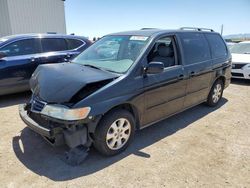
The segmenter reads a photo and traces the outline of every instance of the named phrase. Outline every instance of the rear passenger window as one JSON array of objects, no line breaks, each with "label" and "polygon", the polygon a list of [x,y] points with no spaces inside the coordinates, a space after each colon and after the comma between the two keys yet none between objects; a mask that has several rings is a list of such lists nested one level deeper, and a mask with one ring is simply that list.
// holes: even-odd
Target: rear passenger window
[{"label": "rear passenger window", "polygon": [[84,42],[76,39],[66,39],[68,44],[68,49],[70,50],[75,49],[79,47],[84,44]]},{"label": "rear passenger window", "polygon": [[208,44],[203,34],[199,33],[180,33],[179,35],[181,39],[181,41],[183,48],[184,53],[184,57],[186,64],[191,64],[203,61],[209,60],[210,58],[210,53]]},{"label": "rear passenger window", "polygon": [[217,34],[206,34],[206,36],[208,40],[209,44],[211,48],[212,56],[214,58],[224,57],[227,56],[227,51],[226,46],[224,42],[221,37]]},{"label": "rear passenger window", "polygon": [[67,50],[67,44],[65,40],[64,39],[54,38],[46,38],[42,39],[42,46],[43,52],[61,51]]}]

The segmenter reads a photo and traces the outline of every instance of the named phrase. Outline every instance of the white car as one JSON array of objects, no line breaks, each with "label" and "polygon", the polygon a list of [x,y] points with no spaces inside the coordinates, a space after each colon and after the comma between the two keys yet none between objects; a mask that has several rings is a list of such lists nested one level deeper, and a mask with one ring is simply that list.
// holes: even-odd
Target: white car
[{"label": "white car", "polygon": [[244,41],[246,42],[241,42],[239,43],[234,45],[230,50],[232,54],[232,69],[231,74],[232,72],[232,77],[235,78],[250,79],[250,41]]},{"label": "white car", "polygon": [[230,49],[237,43],[231,42],[226,42],[227,45],[230,51]]}]

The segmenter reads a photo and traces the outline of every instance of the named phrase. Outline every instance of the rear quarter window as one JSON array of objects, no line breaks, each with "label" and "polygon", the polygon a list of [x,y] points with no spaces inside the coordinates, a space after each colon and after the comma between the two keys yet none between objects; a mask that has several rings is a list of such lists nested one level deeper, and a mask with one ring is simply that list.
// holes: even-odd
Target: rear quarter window
[{"label": "rear quarter window", "polygon": [[77,39],[66,39],[67,41],[69,51],[70,50],[72,50],[78,48],[86,43],[82,41]]},{"label": "rear quarter window", "polygon": [[202,33],[180,33],[179,35],[181,42],[183,50],[184,56],[185,64],[191,64],[204,61],[211,59],[210,53],[209,46],[206,40],[206,39]]},{"label": "rear quarter window", "polygon": [[211,49],[212,57],[214,58],[218,58],[227,56],[227,50],[226,45],[221,36],[217,34],[206,34],[206,37],[209,43]]}]

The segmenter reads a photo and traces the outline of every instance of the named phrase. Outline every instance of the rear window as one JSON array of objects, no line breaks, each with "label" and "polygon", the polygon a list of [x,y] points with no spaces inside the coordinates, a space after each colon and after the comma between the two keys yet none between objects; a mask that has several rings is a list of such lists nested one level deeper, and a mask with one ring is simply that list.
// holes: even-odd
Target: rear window
[{"label": "rear window", "polygon": [[56,38],[45,38],[41,40],[43,52],[49,52],[58,51],[62,51],[67,50],[67,44],[65,40],[64,39]]},{"label": "rear window", "polygon": [[83,41],[75,39],[66,39],[68,44],[68,49],[70,50],[75,49],[83,45],[85,43]]},{"label": "rear window", "polygon": [[184,53],[185,61],[186,64],[191,64],[203,61],[209,60],[210,58],[210,53],[208,44],[203,34],[199,33],[180,33],[179,35],[180,37]]},{"label": "rear window", "polygon": [[226,45],[221,37],[217,34],[206,34],[207,39],[211,48],[212,56],[214,58],[224,57],[227,56],[227,52]]}]

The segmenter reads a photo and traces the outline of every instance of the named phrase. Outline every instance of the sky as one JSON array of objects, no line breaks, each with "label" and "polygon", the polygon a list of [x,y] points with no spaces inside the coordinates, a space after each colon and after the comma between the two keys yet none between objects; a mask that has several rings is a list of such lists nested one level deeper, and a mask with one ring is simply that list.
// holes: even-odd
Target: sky
[{"label": "sky", "polygon": [[107,34],[121,31],[134,30],[146,28],[176,29],[182,27],[200,27],[211,28],[220,33],[222,23],[224,27],[223,35],[247,33],[250,33],[250,0],[170,0],[91,0],[65,0],[65,11],[67,31],[68,34],[73,33],[91,38],[96,37],[100,37]]}]

